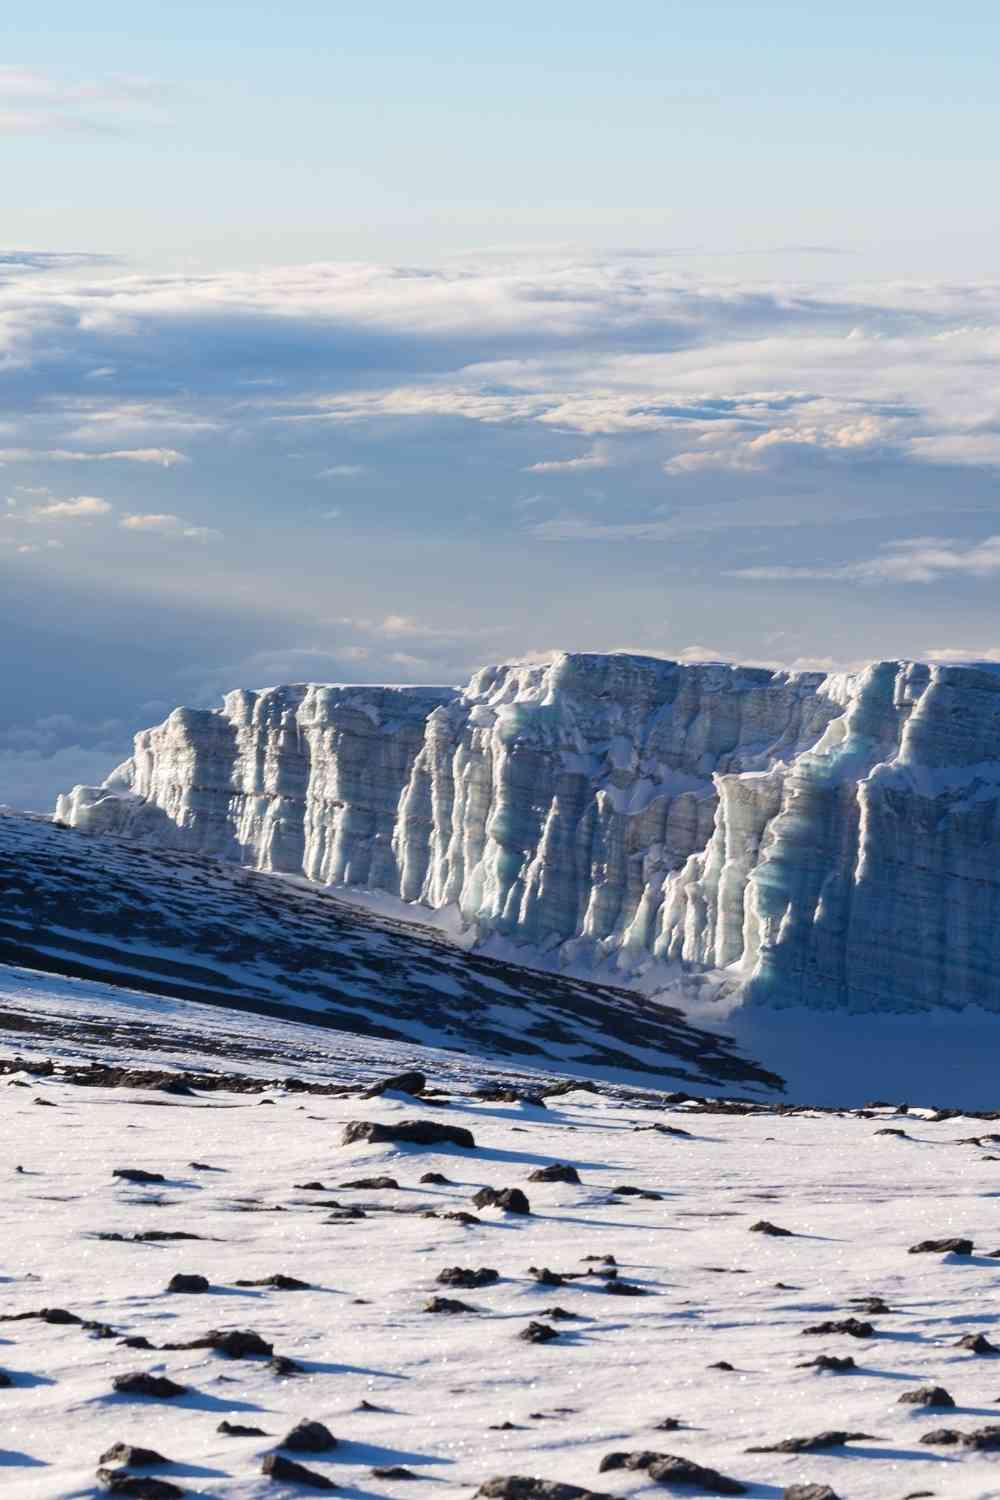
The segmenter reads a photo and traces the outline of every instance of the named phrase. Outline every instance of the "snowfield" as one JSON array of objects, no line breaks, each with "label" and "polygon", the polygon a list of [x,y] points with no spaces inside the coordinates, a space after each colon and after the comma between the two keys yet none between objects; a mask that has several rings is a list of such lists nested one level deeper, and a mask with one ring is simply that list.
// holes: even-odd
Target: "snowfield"
[{"label": "snowfield", "polygon": [[[958,1346],[966,1334],[1000,1338],[1000,1123],[890,1107],[846,1113],[688,1102],[618,1084],[548,1096],[547,1104],[475,1097],[473,1088],[511,1081],[522,1096],[545,1087],[544,1075],[503,1064],[10,969],[0,981],[0,1113],[6,1193],[0,1291],[0,1479],[14,1500],[92,1496],[100,1457],[119,1442],[155,1449],[170,1463],[130,1472],[152,1474],[190,1496],[289,1497],[309,1490],[262,1473],[265,1457],[280,1451],[358,1500],[437,1492],[470,1498],[491,1477],[525,1475],[616,1496],[719,1494],[718,1484],[673,1485],[649,1454],[675,1455],[727,1475],[753,1497],[779,1496],[796,1483],[827,1485],[842,1500],[898,1500],[921,1493],[957,1500],[1000,1498],[1000,1453],[920,1439],[942,1427],[966,1435],[1000,1422],[1000,1357]],[[110,1087],[69,1081],[88,1058],[114,1065],[105,1082],[122,1082],[122,1067],[164,1066],[224,1075],[229,1088]],[[471,1131],[475,1147],[342,1140],[348,1121],[395,1126],[409,1119]],[[237,1359],[211,1348],[163,1349],[227,1330],[251,1330],[301,1369],[280,1374],[265,1353]],[[373,1078],[418,1066],[433,1096],[361,1095]],[[170,1400],[115,1393],[114,1378],[146,1371],[185,1387]],[[338,1446],[315,1454],[280,1447],[301,1418],[325,1423]],[[868,1435],[809,1454],[746,1451],[823,1433]],[[481,1188],[518,1188],[529,1197],[529,1215],[474,1203]],[[900,1397],[930,1385],[951,1393],[951,1410],[901,1403]],[[971,1238],[974,1253],[908,1253],[921,1240]],[[471,1289],[438,1281],[450,1267],[496,1270]],[[851,1318],[872,1326],[870,1337],[805,1329]],[[607,1455],[646,1452],[646,1468],[600,1468]],[[580,1181],[531,1180],[552,1163],[573,1167]],[[207,1291],[166,1291],[176,1275],[206,1277]],[[61,1308],[93,1327],[20,1315]],[[853,1357],[847,1373],[820,1371],[817,1356]],[[470,1311],[426,1311],[434,1296],[466,1302]],[[256,1284],[278,1274],[309,1284],[298,1291]],[[555,1330],[546,1343],[520,1337],[533,1321]],[[146,1185],[113,1175],[122,1168],[161,1175]],[[261,1429],[261,1435],[225,1435],[220,1422]],[[349,1085],[348,1094],[309,1092],[313,1085]],[[399,1187],[346,1185],[381,1176]],[[791,1234],[753,1232],[761,1219]],[[882,1298],[888,1311],[866,1311],[866,1298]]]}]

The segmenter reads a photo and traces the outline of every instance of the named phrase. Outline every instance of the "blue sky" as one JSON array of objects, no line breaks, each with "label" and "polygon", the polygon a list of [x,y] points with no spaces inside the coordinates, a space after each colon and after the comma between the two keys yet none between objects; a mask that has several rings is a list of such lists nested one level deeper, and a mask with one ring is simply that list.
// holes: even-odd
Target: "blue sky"
[{"label": "blue sky", "polygon": [[1000,404],[997,11],[985,5],[665,5],[534,4],[340,7],[95,3],[19,16],[0,73],[5,245],[0,246],[0,644],[7,690],[0,705],[0,801],[39,806],[72,780],[94,780],[127,750],[132,731],[178,701],[212,703],[223,688],[289,679],[457,681],[485,661],[573,646],[846,666],[867,657],[998,655]]}]

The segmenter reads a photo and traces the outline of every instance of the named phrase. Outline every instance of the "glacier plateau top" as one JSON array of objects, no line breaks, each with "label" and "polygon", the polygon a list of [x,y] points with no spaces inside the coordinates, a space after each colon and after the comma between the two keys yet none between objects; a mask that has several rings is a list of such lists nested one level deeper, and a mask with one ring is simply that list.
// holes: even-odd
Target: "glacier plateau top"
[{"label": "glacier plateau top", "polygon": [[476,673],[465,689],[304,684],[229,693],[220,710],[178,709],[136,738],[134,755],[97,788],[79,787],[59,798],[55,816],[74,827],[345,887],[362,887],[444,915],[480,947],[516,945],[521,962],[588,970],[640,988],[727,994],[734,1003],[865,1012],[977,1007],[1000,1012],[1000,665],[882,661],[856,673],[787,672],[717,663],[685,664],[637,655],[580,653],[540,664],[491,666]]}]

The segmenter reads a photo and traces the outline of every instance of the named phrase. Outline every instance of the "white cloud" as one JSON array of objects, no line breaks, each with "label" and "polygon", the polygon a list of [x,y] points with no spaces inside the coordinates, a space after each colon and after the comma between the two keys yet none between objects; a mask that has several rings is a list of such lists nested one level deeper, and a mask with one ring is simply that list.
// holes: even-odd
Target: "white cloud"
[{"label": "white cloud", "polygon": [[613,461],[604,446],[596,444],[588,452],[570,459],[542,461],[528,466],[524,472],[537,473],[569,473],[601,469],[610,467]]},{"label": "white cloud", "polygon": [[22,508],[13,499],[8,499],[8,513],[6,517],[8,522],[41,523],[65,520],[90,520],[110,514],[113,508],[110,503],[100,497],[80,496],[65,500],[54,500]]},{"label": "white cloud", "polygon": [[163,87],[148,79],[119,75],[100,79],[66,80],[39,69],[21,66],[2,66],[0,70],[0,135],[65,134],[99,135],[119,131],[125,124],[163,120],[160,104]]},{"label": "white cloud", "polygon": [[339,464],[331,466],[320,471],[317,477],[323,478],[348,479],[360,477],[367,472],[366,466],[358,464]]},{"label": "white cloud", "polygon": [[191,525],[174,513],[128,513],[120,519],[119,526],[128,531],[201,541],[219,539],[223,533],[213,528]]},{"label": "white cloud", "polygon": [[838,566],[760,566],[728,571],[728,576],[764,581],[824,579],[869,582],[895,582],[911,584],[929,584],[945,576],[987,577],[1000,573],[1000,535],[994,535],[976,544],[966,545],[949,538],[920,537],[901,540],[887,545],[878,557]]}]

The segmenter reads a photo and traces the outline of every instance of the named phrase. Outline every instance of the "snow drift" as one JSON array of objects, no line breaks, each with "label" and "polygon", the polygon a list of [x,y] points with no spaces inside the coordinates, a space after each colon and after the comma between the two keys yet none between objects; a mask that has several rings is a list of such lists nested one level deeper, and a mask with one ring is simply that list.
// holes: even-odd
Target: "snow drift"
[{"label": "snow drift", "polygon": [[136,739],[135,754],[99,788],[78,788],[58,800],[57,817],[75,827],[273,871],[299,873],[325,885],[365,887],[454,916],[480,945],[515,942],[523,961],[591,967],[625,982],[657,989],[678,975],[720,975],[732,997],[761,1006],[866,1011],[977,1007],[1000,1012],[1000,667],[880,661],[858,674],[787,673],[717,664],[686,665],[639,656],[571,654],[542,665],[490,667],[476,674],[466,689],[300,685],[230,693],[219,711],[180,709]]}]

